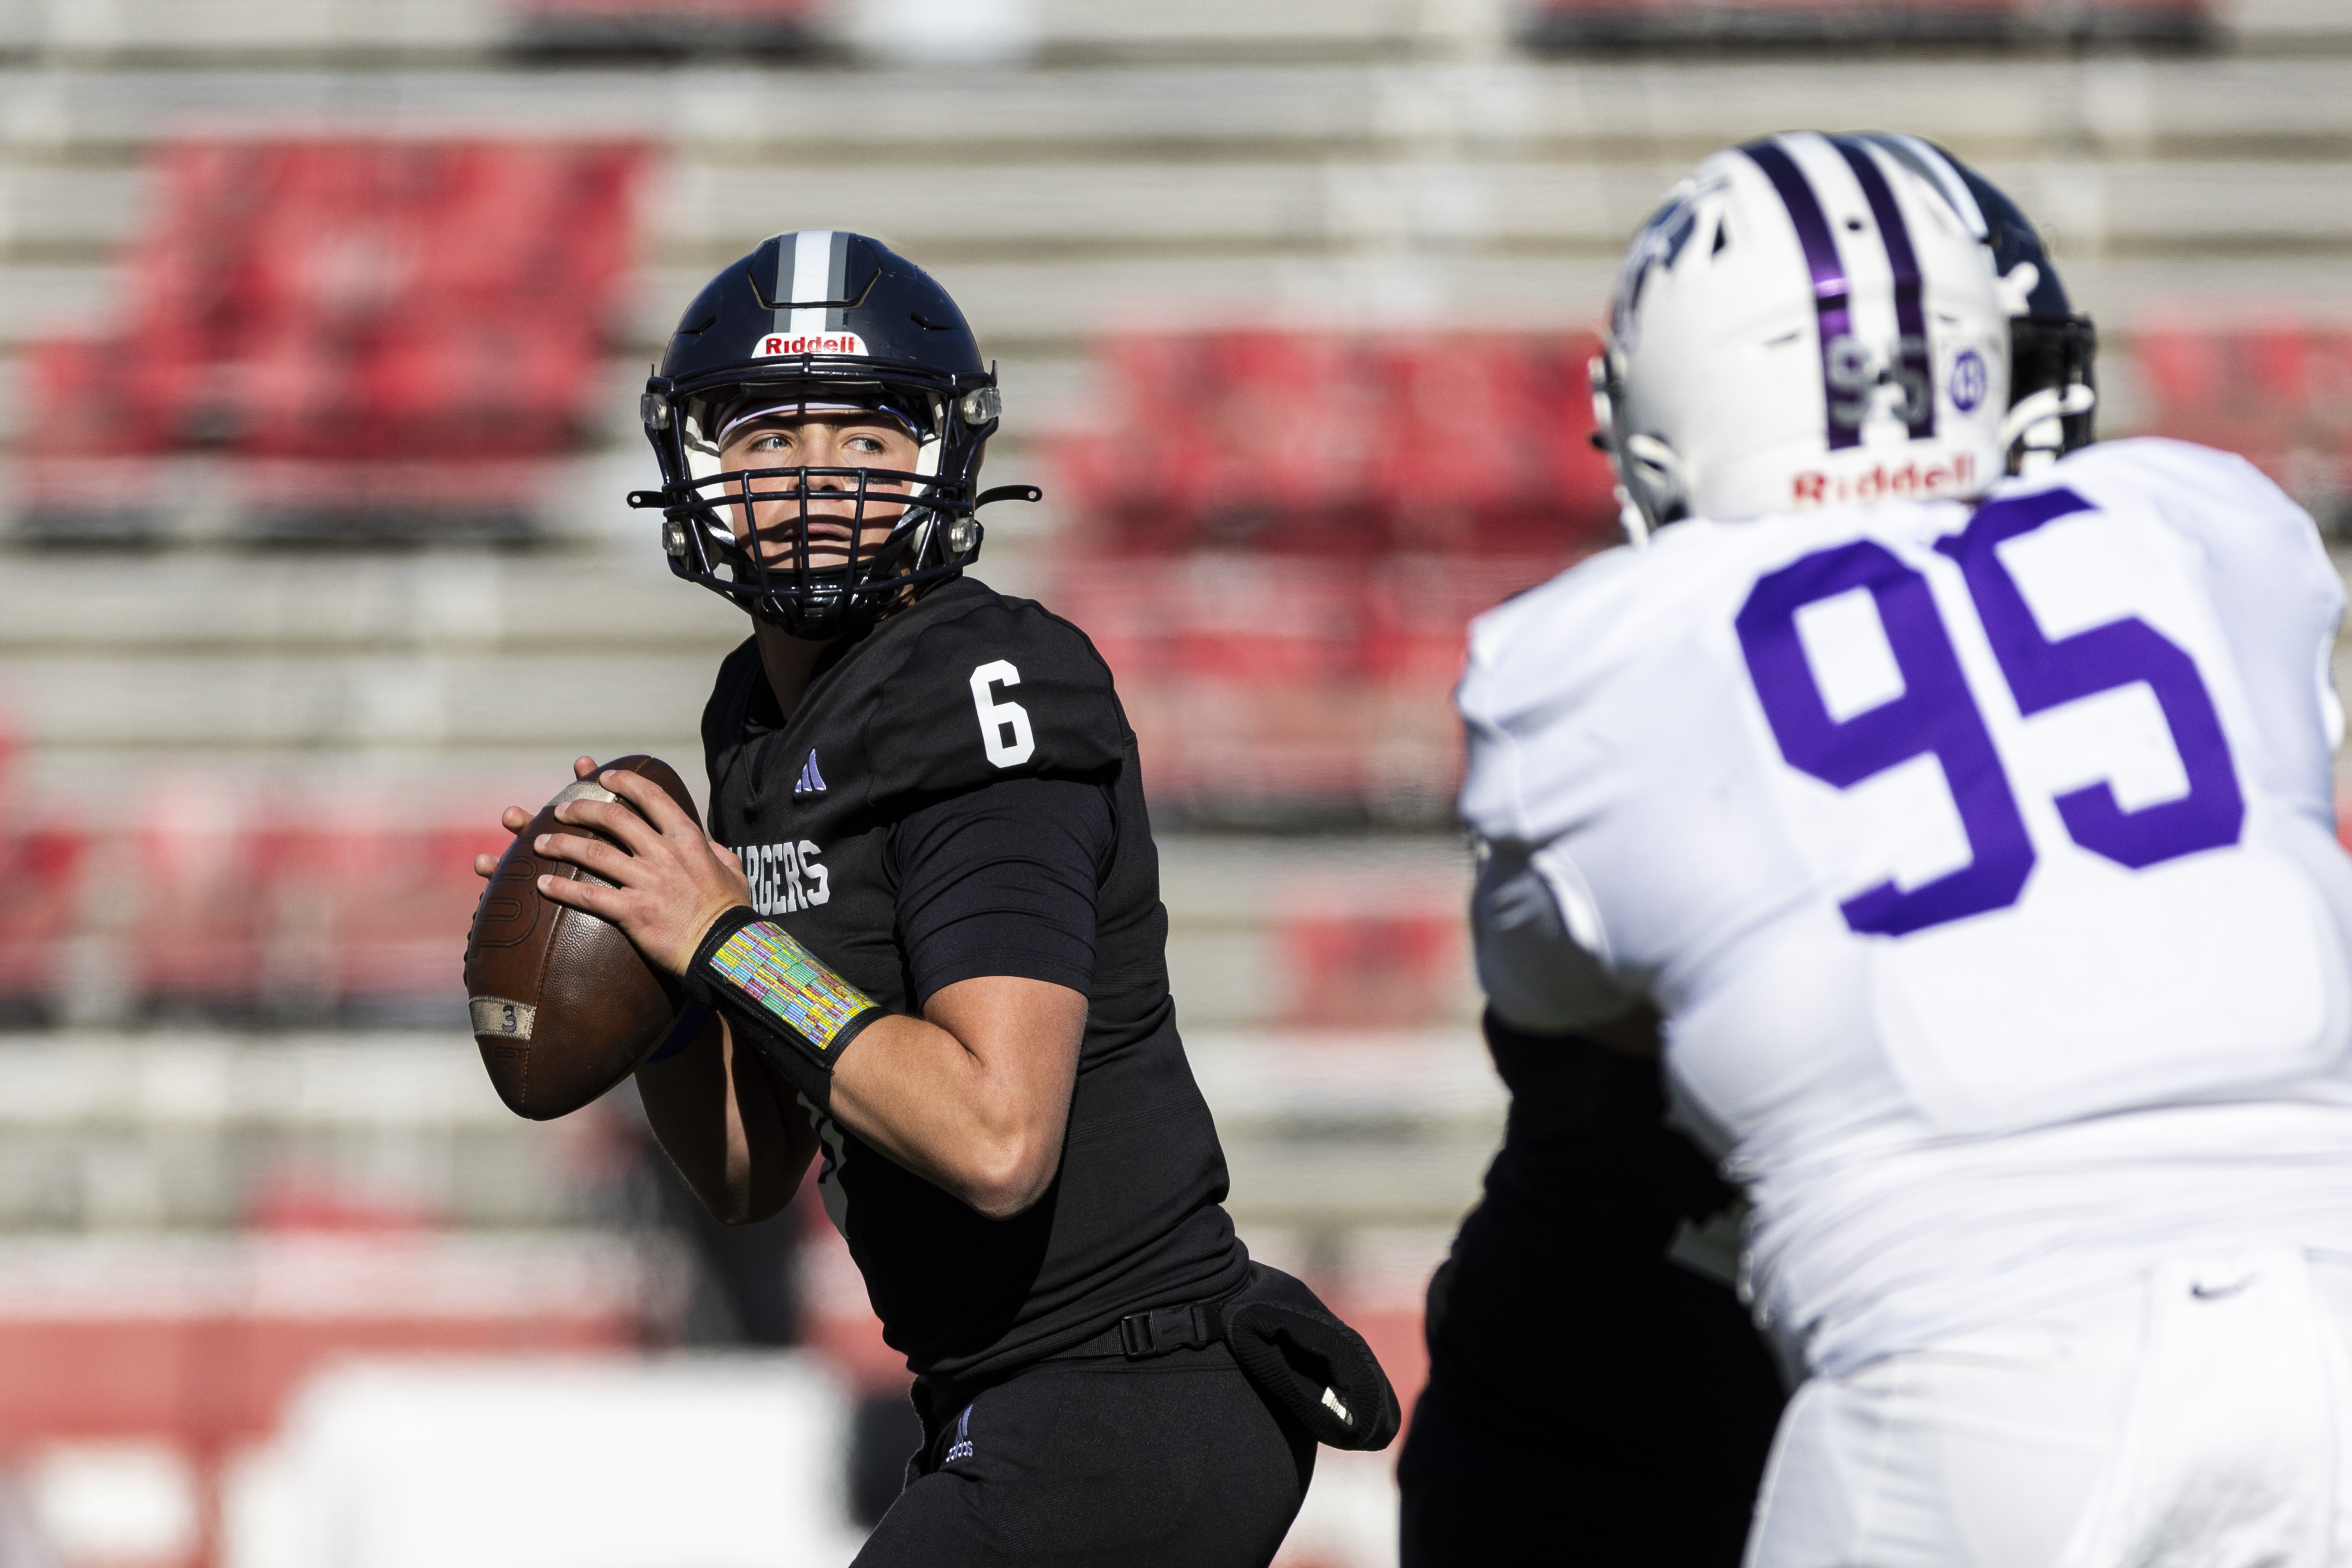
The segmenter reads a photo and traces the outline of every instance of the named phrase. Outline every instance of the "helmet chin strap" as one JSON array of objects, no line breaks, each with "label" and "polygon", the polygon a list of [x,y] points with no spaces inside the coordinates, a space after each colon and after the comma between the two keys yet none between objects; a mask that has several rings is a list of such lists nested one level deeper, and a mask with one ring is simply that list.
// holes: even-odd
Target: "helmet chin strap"
[{"label": "helmet chin strap", "polygon": [[2061,420],[2090,412],[2097,402],[2095,388],[2078,382],[2061,387],[2044,387],[2019,400],[2005,415],[1998,434],[2002,451],[2013,453],[2016,470],[2021,475],[2037,472],[2053,464],[2062,453],[2063,438]]}]

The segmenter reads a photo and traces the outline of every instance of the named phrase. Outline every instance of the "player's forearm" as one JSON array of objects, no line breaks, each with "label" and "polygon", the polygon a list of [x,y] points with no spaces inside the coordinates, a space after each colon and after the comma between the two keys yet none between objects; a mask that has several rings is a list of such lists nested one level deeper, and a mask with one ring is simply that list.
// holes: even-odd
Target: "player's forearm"
[{"label": "player's forearm", "polygon": [[841,1125],[990,1218],[1008,1218],[1033,1204],[1051,1184],[1058,1164],[1088,1004],[1082,991],[1017,976],[978,976],[942,986],[929,998],[923,1020],[891,1013],[831,968],[780,926],[742,905],[706,931],[687,969],[687,985],[727,1014],[732,1027],[785,1082]]},{"label": "player's forearm", "polygon": [[[833,1081],[833,1115],[859,1136],[989,1218],[1004,1219],[1024,1211],[1042,1197],[1058,1170],[1069,1091],[1045,1094],[1010,1067],[1018,1047],[983,1056],[949,1030],[926,1019],[894,1015],[877,1021],[839,1065]],[[1051,1041],[1040,1040],[1038,1050],[1051,1051]]]},{"label": "player's forearm", "polygon": [[700,1039],[676,1058],[641,1067],[635,1074],[642,1102],[656,1138],[711,1214],[731,1225],[768,1218],[790,1202],[814,1152],[814,1133],[780,1101],[773,1077],[753,1051],[738,1050],[723,1020],[715,1016]]}]

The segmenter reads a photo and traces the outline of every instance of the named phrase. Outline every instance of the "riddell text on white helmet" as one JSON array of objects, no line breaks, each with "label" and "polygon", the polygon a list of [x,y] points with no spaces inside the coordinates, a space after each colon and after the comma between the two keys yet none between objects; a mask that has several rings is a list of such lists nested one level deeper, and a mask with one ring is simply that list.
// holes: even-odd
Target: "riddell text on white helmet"
[{"label": "riddell text on white helmet", "polygon": [[1944,459],[1911,460],[1891,466],[1884,462],[1859,472],[1835,473],[1820,470],[1801,471],[1792,477],[1791,505],[1799,508],[1863,505],[1888,499],[1914,499],[1968,496],[1979,488],[1977,455],[1963,450]]}]

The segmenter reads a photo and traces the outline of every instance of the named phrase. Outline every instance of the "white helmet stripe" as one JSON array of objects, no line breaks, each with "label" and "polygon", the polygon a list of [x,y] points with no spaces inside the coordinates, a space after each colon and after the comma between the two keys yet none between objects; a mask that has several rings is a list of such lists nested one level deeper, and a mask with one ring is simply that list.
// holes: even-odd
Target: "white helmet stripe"
[{"label": "white helmet stripe", "polygon": [[1906,378],[1908,434],[1912,439],[1928,438],[1935,434],[1935,403],[1932,362],[1922,301],[1922,279],[1909,231],[1895,196],[1869,150],[1853,137],[1830,137],[1859,183],[1884,241],[1893,278],[1898,338],[1895,357]]},{"label": "white helmet stripe", "polygon": [[[1815,302],[1825,410],[1839,405],[1840,394],[1830,375],[1832,344],[1852,335],[1851,287],[1832,227],[1811,184],[1790,155],[1774,139],[1749,143],[1739,150],[1768,176],[1794,226],[1811,275]],[[1843,425],[1832,417],[1827,420],[1826,443],[1832,451],[1861,444],[1860,424]]]},{"label": "white helmet stripe", "polygon": [[846,231],[808,230],[789,236],[791,243],[777,246],[778,276],[771,297],[777,306],[773,326],[780,334],[812,335],[841,330],[845,326],[847,242],[850,236]]},{"label": "white helmet stripe", "polygon": [[1858,138],[1880,148],[1937,187],[1978,240],[1986,240],[1990,235],[1990,225],[1966,182],[1940,151],[1922,139],[1900,133],[1867,132]]}]

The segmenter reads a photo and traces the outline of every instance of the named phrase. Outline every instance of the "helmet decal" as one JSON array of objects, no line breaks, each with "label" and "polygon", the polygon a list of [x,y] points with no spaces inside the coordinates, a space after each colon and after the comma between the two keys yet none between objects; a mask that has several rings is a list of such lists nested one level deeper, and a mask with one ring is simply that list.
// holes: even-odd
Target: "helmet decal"
[{"label": "helmet decal", "polygon": [[[819,332],[814,331],[772,332],[762,337],[751,352],[753,358],[764,358],[816,355],[864,357],[869,352],[864,339],[855,332],[841,330]],[[831,313],[817,309],[796,309],[774,312],[779,316],[817,316]]]},{"label": "helmet decal", "polygon": [[1813,284],[1825,408],[1829,411],[1827,443],[1832,451],[1861,444],[1862,419],[1859,410],[1849,422],[1841,418],[1841,412],[1855,408],[1850,383],[1856,379],[1853,369],[1842,361],[1853,340],[1849,283],[1836,246],[1834,233],[1811,186],[1792,158],[1774,141],[1762,141],[1740,149],[1769,179],[1795,228]]},{"label": "helmet decal", "polygon": [[1884,242],[1894,279],[1898,336],[1895,350],[1897,382],[1906,394],[1906,425],[1913,440],[1935,435],[1935,400],[1931,391],[1933,370],[1922,302],[1922,277],[1906,222],[1888,182],[1866,148],[1852,137],[1829,138],[1852,170],[1863,190]]},{"label": "helmet decal", "polygon": [[1643,289],[1654,267],[1673,268],[1696,227],[1698,202],[1719,187],[1711,185],[1675,193],[1645,222],[1621,266],[1612,302],[1612,338],[1622,347],[1629,350],[1639,325],[1638,309]]}]

